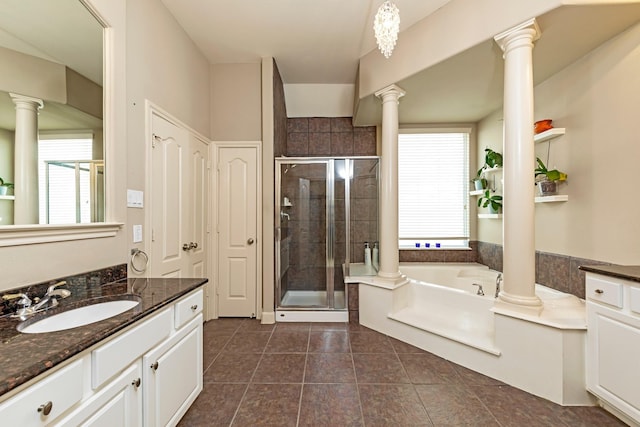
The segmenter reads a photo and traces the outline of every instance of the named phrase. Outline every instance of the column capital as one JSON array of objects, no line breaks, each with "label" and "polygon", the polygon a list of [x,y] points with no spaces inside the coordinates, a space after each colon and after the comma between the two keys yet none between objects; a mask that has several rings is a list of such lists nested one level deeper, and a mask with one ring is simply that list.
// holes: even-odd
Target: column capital
[{"label": "column capital", "polygon": [[13,103],[17,106],[19,104],[24,104],[33,105],[37,109],[41,109],[45,106],[42,100],[38,98],[26,96],[18,94],[13,93],[9,93]]},{"label": "column capital", "polygon": [[535,18],[532,18],[495,36],[494,39],[503,51],[506,52],[509,46],[514,40],[523,39],[528,43],[532,43],[540,38],[541,34],[542,34]]},{"label": "column capital", "polygon": [[392,84],[374,93],[375,96],[382,99],[384,103],[384,101],[388,99],[393,99],[397,100],[406,94],[406,92],[395,84]]}]

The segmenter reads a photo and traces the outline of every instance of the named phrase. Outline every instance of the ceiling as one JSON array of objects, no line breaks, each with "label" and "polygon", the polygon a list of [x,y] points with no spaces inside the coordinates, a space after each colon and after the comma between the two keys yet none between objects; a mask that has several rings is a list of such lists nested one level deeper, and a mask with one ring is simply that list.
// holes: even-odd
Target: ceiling
[{"label": "ceiling", "polygon": [[[373,18],[384,0],[161,0],[212,64],[221,63],[259,63],[261,58],[270,56],[276,59],[280,73],[285,84],[351,84],[355,82],[359,58],[377,48],[373,32]],[[401,13],[400,31],[404,30],[450,1],[448,0],[394,0]]]}]

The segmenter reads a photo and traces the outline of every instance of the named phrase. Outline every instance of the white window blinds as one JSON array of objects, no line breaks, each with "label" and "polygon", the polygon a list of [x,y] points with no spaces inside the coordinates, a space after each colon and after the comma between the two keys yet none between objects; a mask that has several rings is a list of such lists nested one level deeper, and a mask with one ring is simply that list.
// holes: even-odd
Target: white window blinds
[{"label": "white window blinds", "polygon": [[469,234],[468,201],[468,185],[469,181],[468,162],[469,132],[459,132],[402,133],[402,129],[399,138],[399,237],[402,242],[413,241],[418,242],[444,240],[468,240]]}]

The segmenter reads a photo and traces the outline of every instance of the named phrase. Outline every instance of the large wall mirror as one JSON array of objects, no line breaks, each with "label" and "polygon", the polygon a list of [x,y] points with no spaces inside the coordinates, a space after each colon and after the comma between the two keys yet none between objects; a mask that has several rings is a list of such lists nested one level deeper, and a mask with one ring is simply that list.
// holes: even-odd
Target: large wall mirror
[{"label": "large wall mirror", "polygon": [[0,115],[0,225],[97,223],[105,221],[105,195],[103,117],[103,34],[104,30],[101,24],[80,0],[0,0]]}]

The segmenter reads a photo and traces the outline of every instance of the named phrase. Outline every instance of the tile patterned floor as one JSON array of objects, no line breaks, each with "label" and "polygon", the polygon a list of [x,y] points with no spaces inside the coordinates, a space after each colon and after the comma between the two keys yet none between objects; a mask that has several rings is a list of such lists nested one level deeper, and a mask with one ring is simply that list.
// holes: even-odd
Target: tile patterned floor
[{"label": "tile patterned floor", "polygon": [[204,389],[178,426],[478,426],[528,427],[625,426],[618,420],[598,407],[562,407],[509,386],[404,343],[356,324],[281,323],[274,325],[263,325],[253,319],[218,319],[204,325]]}]

